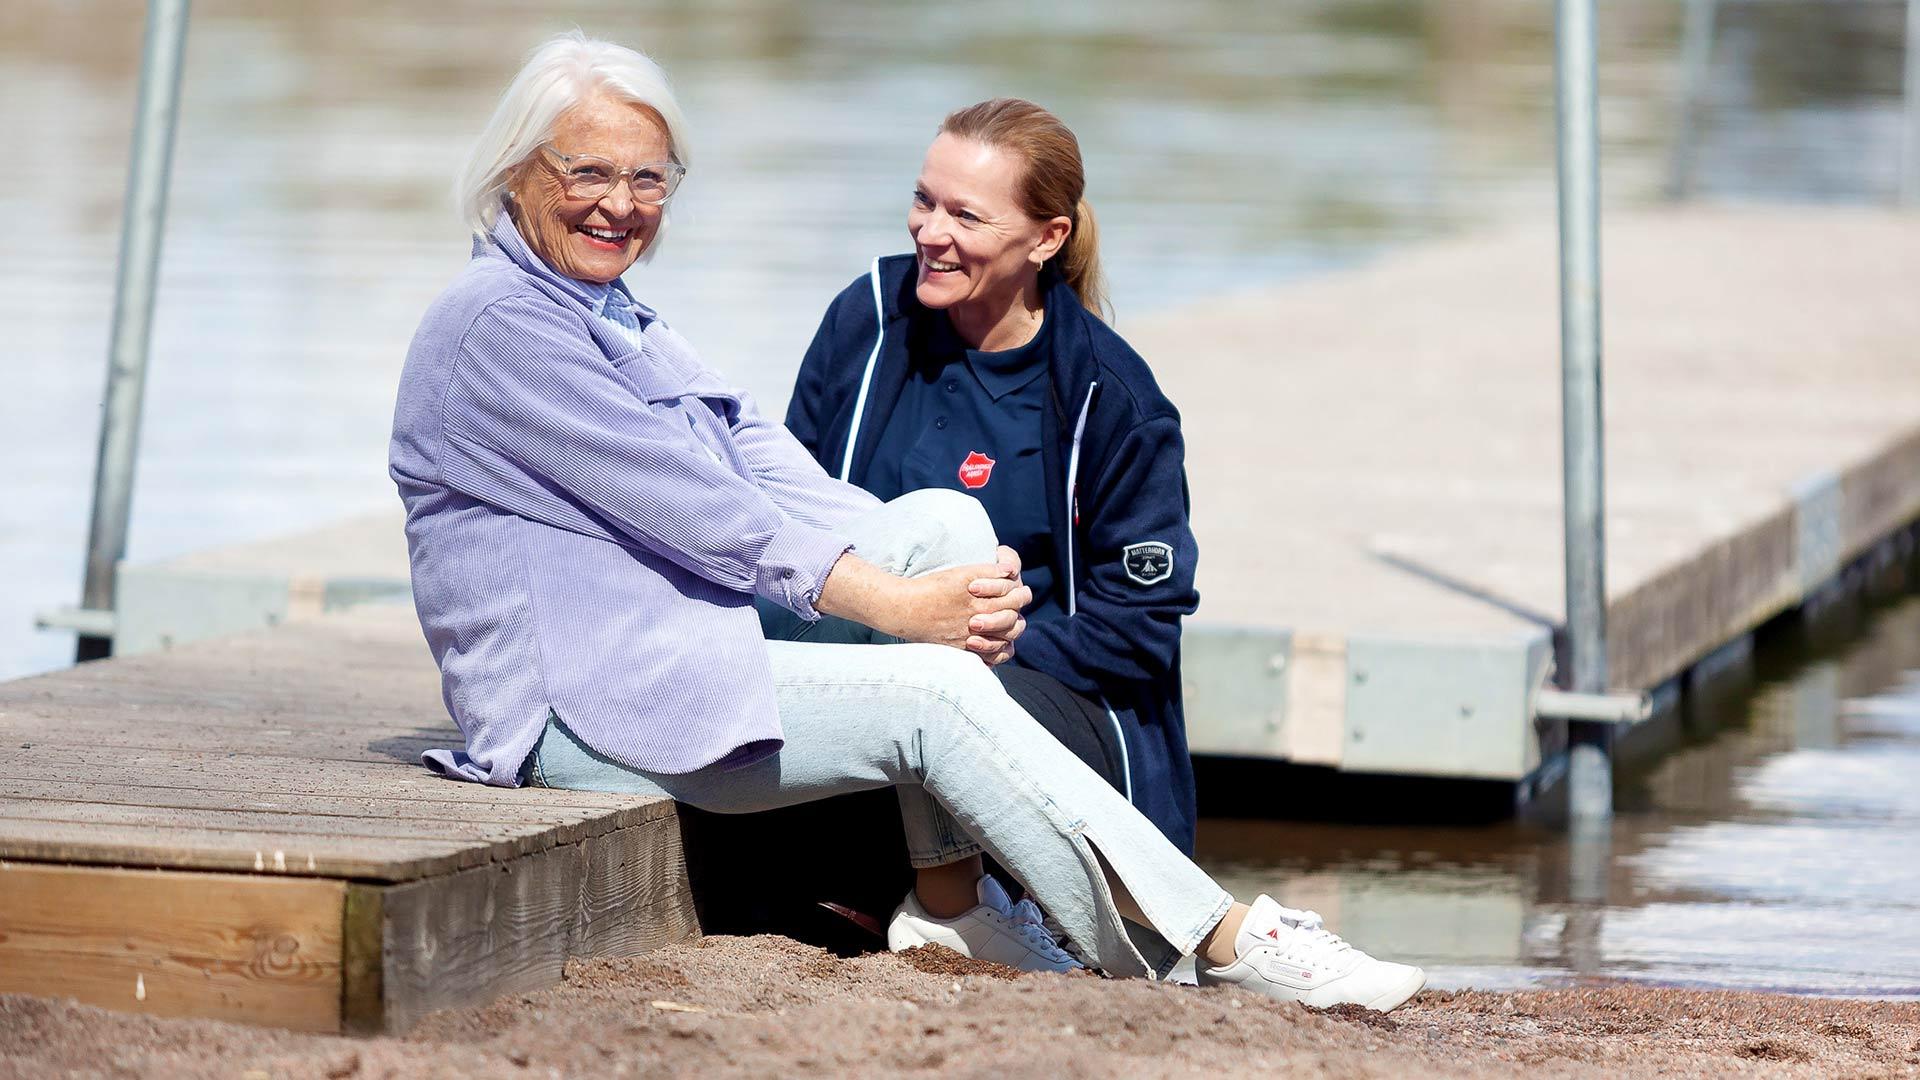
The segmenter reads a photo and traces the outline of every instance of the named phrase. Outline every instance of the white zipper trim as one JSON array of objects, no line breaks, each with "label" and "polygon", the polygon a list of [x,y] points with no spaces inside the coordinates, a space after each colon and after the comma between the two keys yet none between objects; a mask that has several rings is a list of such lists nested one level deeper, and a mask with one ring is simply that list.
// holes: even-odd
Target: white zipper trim
[{"label": "white zipper trim", "polygon": [[1123,784],[1123,792],[1129,803],[1133,802],[1129,753],[1126,746],[1124,729],[1112,707],[1101,696],[1100,701],[1105,709],[1119,745]]},{"label": "white zipper trim", "polygon": [[[1066,554],[1067,604],[1070,617],[1077,613],[1077,586],[1074,544],[1077,525],[1075,511],[1075,496],[1081,447],[1092,398],[1099,384],[1096,380],[1089,386],[1075,425],[1067,472],[1066,509],[1068,528]],[[1133,800],[1130,761],[1123,727],[1115,712],[1102,696],[1100,702],[1112,726],[1119,750],[1124,794],[1130,804]]]},{"label": "white zipper trim", "polygon": [[870,272],[876,318],[876,342],[868,358],[854,410],[839,476],[840,481],[848,483],[858,437],[873,380],[884,341],[885,317],[882,301],[880,274],[880,257],[875,257]]},{"label": "white zipper trim", "polygon": [[1066,482],[1066,519],[1068,527],[1066,554],[1067,604],[1070,617],[1077,613],[1077,592],[1074,543],[1077,524],[1075,510],[1075,494],[1082,441],[1093,395],[1098,386],[1096,381],[1089,385],[1073,433]]}]

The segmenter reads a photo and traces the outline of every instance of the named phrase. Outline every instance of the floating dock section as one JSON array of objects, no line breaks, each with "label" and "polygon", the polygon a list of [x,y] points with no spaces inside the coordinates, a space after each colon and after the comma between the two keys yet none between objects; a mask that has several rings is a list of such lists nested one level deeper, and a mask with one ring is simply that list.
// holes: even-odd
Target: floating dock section
[{"label": "floating dock section", "polygon": [[439,779],[418,764],[422,749],[460,743],[440,700],[439,679],[410,606],[373,606],[334,616],[0,684],[0,736],[8,765],[0,782],[0,991],[68,997],[114,1009],[227,1019],[319,1032],[400,1032],[427,1012],[550,986],[571,957],[630,955],[698,934],[674,805],[669,800],[540,789],[505,790]]},{"label": "floating dock section", "polygon": [[[1525,781],[1551,772],[1565,726],[1536,718],[1537,691],[1549,683],[1563,608],[1559,353],[1555,234],[1545,227],[1436,245],[1346,273],[1220,299],[1118,326],[1149,360],[1183,414],[1200,562],[1201,612],[1188,625],[1185,673],[1191,743],[1195,752],[1298,762],[1356,772]],[[1609,670],[1613,687],[1634,692],[1667,687],[1701,659],[1819,592],[1841,569],[1920,517],[1920,215],[1870,210],[1685,210],[1610,215],[1604,220],[1604,366]]]}]

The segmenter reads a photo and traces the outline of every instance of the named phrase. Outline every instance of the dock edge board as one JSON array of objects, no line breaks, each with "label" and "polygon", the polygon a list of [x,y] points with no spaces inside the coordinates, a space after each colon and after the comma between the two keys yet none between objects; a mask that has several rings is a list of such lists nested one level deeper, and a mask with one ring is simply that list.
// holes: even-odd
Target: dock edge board
[{"label": "dock edge board", "polygon": [[69,998],[115,1010],[250,1023],[312,1032],[360,1034],[402,1033],[433,1010],[467,1006],[556,984],[570,959],[637,955],[700,935],[676,816],[667,815],[504,861],[396,884],[279,875],[145,869],[0,860],[0,992]]}]

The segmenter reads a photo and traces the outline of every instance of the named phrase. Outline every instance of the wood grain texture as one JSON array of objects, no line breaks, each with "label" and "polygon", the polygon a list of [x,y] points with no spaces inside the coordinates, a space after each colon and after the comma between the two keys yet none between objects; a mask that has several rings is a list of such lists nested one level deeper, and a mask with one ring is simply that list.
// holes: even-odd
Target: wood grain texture
[{"label": "wood grain texture", "polygon": [[338,1031],[341,988],[341,937],[345,884],[338,881],[37,865],[0,861],[0,991],[65,996],[116,1010],[241,1021],[311,1031]]},{"label": "wood grain texture", "polygon": [[0,991],[74,995],[108,1007],[240,1020],[318,1031],[397,1031],[429,1011],[553,984],[570,956],[629,955],[698,933],[671,800],[539,789],[509,789],[437,779],[418,762],[422,749],[460,744],[439,700],[437,675],[405,610],[367,610],[0,685],[0,745],[8,745],[6,777],[0,777],[0,858],[22,859],[0,870]]},{"label": "wood grain texture", "polygon": [[374,1034],[385,1030],[385,1016],[383,986],[385,909],[385,897],[392,886],[377,886],[358,883],[347,883],[343,927],[342,983],[340,1009],[341,1031],[351,1034]]},{"label": "wood grain texture", "polygon": [[197,723],[154,724],[141,717],[93,717],[70,711],[56,726],[39,717],[0,716],[0,739],[43,746],[65,746],[115,752],[137,750],[173,750],[198,751],[238,760],[259,756],[291,756],[313,762],[354,762],[416,766],[424,749],[462,745],[458,735],[400,728],[343,735],[331,733],[322,726],[307,730],[295,722],[258,730]]},{"label": "wood grain texture", "polygon": [[1795,511],[1790,505],[1749,525],[1611,600],[1607,614],[1608,675],[1613,686],[1649,688],[1680,672],[1731,639],[1797,603],[1800,598]]},{"label": "wood grain texture", "polygon": [[291,874],[399,881],[501,862],[673,815],[667,800],[540,789],[505,789],[436,778],[418,762],[421,750],[460,744],[439,697],[438,676],[410,610],[371,608],[149,655],[119,658],[0,685],[0,744],[8,747],[9,774],[0,781],[0,857],[97,864]]},{"label": "wood grain texture", "polygon": [[233,791],[274,795],[312,795],[453,804],[474,807],[525,807],[530,803],[569,810],[619,810],[634,805],[632,796],[594,792],[544,789],[534,793],[455,781],[434,775],[412,763],[337,763],[317,768],[312,761],[288,757],[253,757],[242,759],[173,750],[135,751],[107,758],[87,748],[36,743],[6,749],[17,775],[47,782],[68,782],[99,786],[156,786],[179,790]]},{"label": "wood grain texture", "polygon": [[11,819],[0,821],[0,857],[30,861],[164,869],[169,868],[394,881],[447,872],[490,861],[488,846],[456,841],[376,839],[353,837],[301,837],[280,833],[264,834],[145,825],[109,829],[74,822]]},{"label": "wood grain texture", "polygon": [[273,814],[292,817],[310,817],[345,823],[357,821],[404,823],[416,829],[425,824],[438,824],[457,829],[475,826],[567,825],[577,820],[577,815],[558,809],[498,804],[470,804],[455,800],[391,799],[376,797],[248,790],[179,788],[156,784],[98,783],[23,779],[0,781],[0,817],[10,802],[58,802],[166,809]]},{"label": "wood grain texture", "polygon": [[1920,516],[1920,430],[1916,430],[1841,473],[1840,539],[1842,559],[1857,557],[1889,533]]},{"label": "wood grain texture", "polygon": [[[634,955],[699,934],[676,819],[661,819],[622,829],[537,855],[382,889],[383,965],[380,980],[383,1030],[402,1031],[430,1011],[479,1003],[501,995],[545,987],[558,981],[568,958]],[[367,1023],[364,1001],[358,1012]]]}]

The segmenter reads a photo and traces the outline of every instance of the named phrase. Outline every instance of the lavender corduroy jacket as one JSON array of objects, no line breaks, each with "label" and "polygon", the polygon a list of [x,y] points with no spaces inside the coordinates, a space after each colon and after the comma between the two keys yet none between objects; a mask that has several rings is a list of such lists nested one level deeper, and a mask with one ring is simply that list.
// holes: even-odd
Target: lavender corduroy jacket
[{"label": "lavender corduroy jacket", "polygon": [[[761,595],[809,619],[826,574],[848,545],[835,528],[877,504],[870,494],[830,478],[782,426],[762,417],[748,395],[703,366],[689,344],[617,284],[611,289],[563,277],[534,255],[504,212],[461,275],[428,309],[403,369],[389,451],[390,472],[405,506],[415,607],[442,678],[444,703],[465,736],[465,748],[428,750],[423,761],[448,776],[515,786],[552,709],[589,747],[639,769],[671,774],[759,760],[781,746],[770,667],[752,599]],[[596,311],[604,303],[629,304],[638,331],[627,331]]]}]

